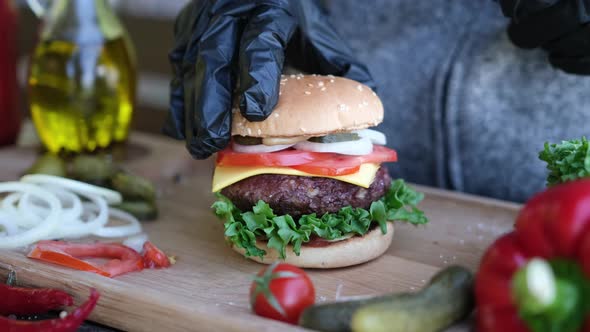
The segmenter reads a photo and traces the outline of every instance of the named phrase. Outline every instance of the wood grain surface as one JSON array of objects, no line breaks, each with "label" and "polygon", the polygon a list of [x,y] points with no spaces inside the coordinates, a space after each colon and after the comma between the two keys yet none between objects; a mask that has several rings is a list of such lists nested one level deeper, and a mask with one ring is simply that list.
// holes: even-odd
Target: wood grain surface
[{"label": "wood grain surface", "polygon": [[[183,144],[160,137],[134,134],[126,148],[116,155],[130,170],[154,180],[158,184],[160,216],[156,221],[143,224],[151,239],[167,253],[177,256],[177,264],[167,270],[147,270],[110,279],[90,273],[75,271],[27,259],[22,251],[0,251],[0,277],[5,276],[9,268],[16,270],[20,284],[60,288],[72,293],[80,300],[88,296],[90,287],[98,288],[103,296],[90,318],[102,324],[129,331],[295,331],[299,328],[254,316],[250,311],[247,294],[252,276],[262,267],[233,252],[223,240],[223,224],[213,216],[209,208],[214,199],[209,190],[213,166],[212,161],[194,161],[186,154]],[[426,227],[416,227],[397,223],[394,243],[384,256],[374,261],[355,267],[330,270],[309,270],[317,291],[317,302],[340,300],[349,297],[418,290],[440,268],[453,264],[461,264],[475,270],[484,249],[497,237],[510,229],[520,205],[424,187],[415,186],[427,194],[422,206],[431,221]],[[36,148],[21,148],[0,149],[0,181],[15,180],[35,160]],[[465,323],[451,330],[464,332],[470,328]]]}]

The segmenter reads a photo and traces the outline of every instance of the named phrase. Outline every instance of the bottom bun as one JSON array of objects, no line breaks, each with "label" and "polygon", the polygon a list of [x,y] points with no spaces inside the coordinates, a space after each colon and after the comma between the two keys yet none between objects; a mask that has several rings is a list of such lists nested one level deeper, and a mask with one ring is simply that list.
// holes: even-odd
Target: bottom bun
[{"label": "bottom bun", "polygon": [[[350,266],[360,264],[374,259],[382,255],[389,247],[393,239],[394,227],[392,222],[387,222],[387,233],[383,235],[379,227],[375,227],[363,236],[356,236],[340,241],[330,243],[325,246],[318,247],[302,245],[299,257],[292,250],[292,246],[286,247],[286,258],[284,262],[300,267],[307,268],[336,268]],[[263,264],[271,264],[279,259],[279,253],[273,248],[268,248],[265,242],[258,240],[256,246],[268,252],[263,258],[252,256],[247,256],[247,258]],[[245,249],[233,245],[232,249],[245,256]]]}]

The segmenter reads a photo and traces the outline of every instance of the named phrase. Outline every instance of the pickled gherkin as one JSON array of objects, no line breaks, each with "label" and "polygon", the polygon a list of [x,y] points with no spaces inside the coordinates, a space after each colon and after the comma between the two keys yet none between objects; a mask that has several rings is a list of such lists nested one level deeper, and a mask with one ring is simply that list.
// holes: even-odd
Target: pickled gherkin
[{"label": "pickled gherkin", "polygon": [[337,133],[335,134],[330,134],[325,136],[313,137],[309,139],[309,141],[317,143],[334,143],[351,141],[355,141],[360,139],[359,135],[355,133]]}]

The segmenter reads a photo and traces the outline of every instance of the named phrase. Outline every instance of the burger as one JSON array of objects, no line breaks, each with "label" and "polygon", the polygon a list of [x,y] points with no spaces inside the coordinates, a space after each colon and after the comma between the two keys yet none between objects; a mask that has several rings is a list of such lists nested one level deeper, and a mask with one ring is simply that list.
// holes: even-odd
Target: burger
[{"label": "burger", "polygon": [[248,122],[236,108],[232,113],[232,144],[217,154],[212,189],[219,199],[212,205],[216,215],[224,220],[225,237],[234,250],[250,259],[267,264],[279,260],[301,267],[316,268],[335,268],[358,264],[377,258],[385,252],[392,242],[394,231],[393,220],[421,224],[428,222],[426,217],[416,206],[424,196],[410,188],[401,180],[392,180],[384,163],[397,161],[396,151],[386,147],[385,134],[368,128],[382,123],[384,113],[381,101],[369,87],[349,79],[338,77],[300,74],[281,77],[278,103],[270,116],[262,122]]}]

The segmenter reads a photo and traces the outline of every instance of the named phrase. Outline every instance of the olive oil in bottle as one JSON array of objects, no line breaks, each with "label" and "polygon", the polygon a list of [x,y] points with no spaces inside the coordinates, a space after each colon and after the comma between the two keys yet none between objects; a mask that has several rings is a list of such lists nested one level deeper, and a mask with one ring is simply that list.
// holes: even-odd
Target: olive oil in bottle
[{"label": "olive oil in bottle", "polygon": [[60,151],[75,152],[92,151],[126,139],[133,111],[136,87],[135,61],[132,48],[122,28],[105,0],[60,0],[54,2],[54,6],[46,18],[49,21],[41,39],[32,56],[28,82],[31,114],[41,141],[49,151],[56,153]]}]

